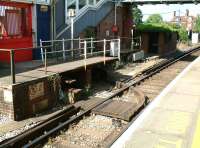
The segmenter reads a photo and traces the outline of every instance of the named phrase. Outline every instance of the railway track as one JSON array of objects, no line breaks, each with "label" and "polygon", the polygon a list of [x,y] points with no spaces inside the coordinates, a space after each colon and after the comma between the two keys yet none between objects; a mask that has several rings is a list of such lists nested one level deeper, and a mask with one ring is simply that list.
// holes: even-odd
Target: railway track
[{"label": "railway track", "polygon": [[[132,122],[137,115],[138,111],[144,107],[146,100],[145,96],[152,100],[181,72],[184,68],[200,54],[199,48],[196,48],[161,62],[143,71],[137,76],[133,78],[125,80],[121,82],[121,88],[107,98],[102,99],[102,101],[98,103],[86,110],[81,111],[80,108],[75,108],[72,106],[67,109],[61,113],[52,118],[25,132],[13,138],[7,140],[0,143],[0,147],[31,147],[40,145],[41,146],[52,136],[54,137],[64,129],[69,129],[63,131],[61,135],[62,138],[56,138],[51,141],[54,141],[46,144],[47,148],[49,145],[60,146],[64,145],[70,147],[106,147],[113,143],[116,138],[122,134],[124,130],[128,127],[129,123]],[[119,110],[120,106],[119,104],[125,104],[124,109],[128,106],[127,104],[135,103],[133,97],[130,93],[135,91],[133,87],[137,89],[136,93],[140,92],[139,93],[135,110],[127,110],[129,111],[124,113],[132,112],[130,116],[124,119],[117,116],[113,116],[112,110]],[[116,105],[119,105],[118,108],[112,108],[112,104],[110,113],[108,108],[106,112],[102,113],[101,109],[107,107],[111,103],[116,103],[116,101],[121,102]],[[127,96],[132,99],[126,100]],[[140,95],[143,91],[144,96]],[[131,96],[126,95],[128,94]]]}]

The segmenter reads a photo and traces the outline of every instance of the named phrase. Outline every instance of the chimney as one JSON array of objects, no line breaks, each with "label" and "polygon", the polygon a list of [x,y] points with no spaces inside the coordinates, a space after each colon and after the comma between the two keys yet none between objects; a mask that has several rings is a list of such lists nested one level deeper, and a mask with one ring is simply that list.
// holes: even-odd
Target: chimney
[{"label": "chimney", "polygon": [[189,10],[187,8],[186,13],[187,18],[189,15]]},{"label": "chimney", "polygon": [[174,11],[174,17],[176,17],[176,11]]}]

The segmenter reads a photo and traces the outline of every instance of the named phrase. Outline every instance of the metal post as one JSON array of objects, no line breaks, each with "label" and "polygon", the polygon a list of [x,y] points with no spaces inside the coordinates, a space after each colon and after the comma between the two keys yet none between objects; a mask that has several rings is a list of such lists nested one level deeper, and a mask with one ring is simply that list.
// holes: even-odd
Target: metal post
[{"label": "metal post", "polygon": [[16,80],[15,82],[15,68],[14,55],[15,54],[13,49],[11,49],[10,53],[10,57],[11,71],[11,78],[12,84],[15,84]]},{"label": "metal post", "polygon": [[121,51],[120,47],[121,49],[120,42],[121,44],[120,38],[119,36],[118,43],[118,56],[119,62],[121,60],[120,55],[120,49]]},{"label": "metal post", "polygon": [[132,36],[131,41],[131,50],[133,50],[133,44],[134,46],[133,39],[133,29],[131,29],[131,38]]},{"label": "metal post", "polygon": [[68,4],[67,0],[63,1],[65,2],[65,24],[68,24]]},{"label": "metal post", "polygon": [[88,42],[84,41],[84,58],[87,59],[87,43]]},{"label": "metal post", "polygon": [[91,36],[91,56],[93,53],[93,38]]},{"label": "metal post", "polygon": [[87,43],[88,42],[84,41],[84,57],[85,61],[84,59],[85,71],[87,69],[86,65],[87,53]]},{"label": "metal post", "polygon": [[114,4],[115,8],[114,15],[115,13],[114,20],[114,24],[116,27],[117,21],[116,23],[117,19],[117,15],[116,17],[117,13],[116,15],[117,11],[116,0]]},{"label": "metal post", "polygon": [[41,57],[43,62],[44,62],[44,58],[42,45],[42,40],[40,38],[40,42],[41,52]]},{"label": "metal post", "polygon": [[76,12],[75,13],[77,14],[79,10],[79,0],[76,0],[75,4],[76,2],[75,7]]},{"label": "metal post", "polygon": [[106,39],[104,39],[104,64],[105,66],[105,62],[106,50]]},{"label": "metal post", "polygon": [[66,60],[65,49],[65,42],[64,37],[62,41],[63,43],[62,47],[63,45],[63,59]]},{"label": "metal post", "polygon": [[71,51],[72,60],[74,56],[73,51],[73,46],[74,32],[74,21],[72,16],[71,19],[71,47],[72,53]]},{"label": "metal post", "polygon": [[44,51],[45,49],[45,74],[47,74],[47,52],[45,47]]},{"label": "metal post", "polygon": [[81,49],[81,40],[79,36],[79,49]]}]

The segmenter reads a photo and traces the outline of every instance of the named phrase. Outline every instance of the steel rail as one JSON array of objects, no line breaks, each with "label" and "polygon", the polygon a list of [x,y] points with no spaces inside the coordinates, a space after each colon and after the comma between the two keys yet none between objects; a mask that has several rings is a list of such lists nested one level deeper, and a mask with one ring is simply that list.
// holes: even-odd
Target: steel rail
[{"label": "steel rail", "polygon": [[70,105],[68,107],[61,111],[56,114],[55,115],[40,123],[36,126],[31,128],[20,134],[12,138],[5,140],[1,142],[0,143],[0,148],[17,147],[21,147],[27,143],[29,142],[29,140],[37,137],[54,127],[58,123],[64,120],[65,120],[75,113],[79,111],[79,108],[75,108],[74,106]]}]

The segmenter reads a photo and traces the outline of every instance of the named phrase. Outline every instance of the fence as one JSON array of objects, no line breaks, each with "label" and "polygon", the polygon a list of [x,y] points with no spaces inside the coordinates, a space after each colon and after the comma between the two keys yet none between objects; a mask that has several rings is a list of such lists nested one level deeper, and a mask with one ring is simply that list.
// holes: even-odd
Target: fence
[{"label": "fence", "polygon": [[122,47],[121,46],[121,41],[124,40],[131,40],[131,49],[133,49],[133,46],[140,46],[141,42],[134,42],[136,39],[141,41],[141,38],[132,38],[120,37],[122,38],[113,39],[109,39],[97,40],[94,38],[88,38],[82,39],[80,38],[71,40],[71,39],[54,40],[48,41],[44,41],[40,40],[40,46],[38,47],[32,48],[34,47],[28,48],[14,49],[8,50],[10,49],[0,49],[0,52],[9,52],[10,54],[10,70],[11,82],[13,85],[16,81],[15,68],[15,64],[14,60],[15,56],[15,51],[20,50],[33,50],[33,49],[41,51],[42,63],[45,69],[45,74],[47,74],[48,62],[51,61],[56,55],[57,61],[60,57],[65,62],[66,62],[68,58],[73,60],[76,59],[85,59],[85,60],[91,57],[98,56],[100,56],[99,55],[104,57],[104,65],[106,61],[106,56],[116,56],[120,61],[120,55]]},{"label": "fence", "polygon": [[[64,42],[70,41],[72,40],[63,40],[45,41],[41,41],[42,43],[46,43],[50,45],[45,45],[41,44],[39,44],[43,46],[41,46],[33,48],[29,48],[11,49],[0,49],[0,52],[9,52],[10,54],[10,69],[11,83],[14,84],[16,83],[15,64],[16,64],[14,61],[15,55],[15,51],[22,50],[33,50],[33,49],[37,50],[41,50],[42,60],[43,65],[45,70],[45,74],[47,74],[48,62],[48,58],[52,60],[52,56],[47,56],[50,55],[61,53],[63,60],[64,62],[66,59],[68,54],[66,53],[71,53],[70,56],[74,57],[74,53],[76,52],[80,58],[85,60],[91,57],[100,55],[104,57],[104,62],[105,64],[105,59],[107,55],[107,54],[110,50],[110,45],[108,45],[112,42],[116,42],[118,45],[118,57],[120,60],[120,39],[105,40],[98,40],[98,41],[91,38],[89,39],[84,39],[86,40],[80,39],[74,39],[74,40],[78,41],[78,48],[71,49],[67,49],[66,46],[67,44]],[[55,49],[54,46],[53,41],[54,43],[56,42],[62,45],[60,48]],[[95,48],[95,44],[103,48]]]},{"label": "fence", "polygon": [[[100,55],[103,53],[103,56],[107,56],[106,55],[110,49],[110,43],[113,42],[117,42],[118,44],[117,48],[118,47],[120,47],[120,37],[119,39],[115,39],[105,40],[107,39],[101,40],[95,40],[95,38],[87,38],[83,39],[80,38],[76,39],[66,39],[58,40],[44,41],[40,40],[41,51],[42,57],[42,61],[46,62],[45,61],[45,55],[52,54],[57,54],[53,57],[59,58],[58,59],[62,57],[62,60],[66,61],[68,60],[81,59],[85,59],[88,57]],[[42,48],[43,46],[44,45],[45,45],[53,47],[51,50],[52,51],[47,51]],[[118,56],[120,60],[120,53]]]}]

